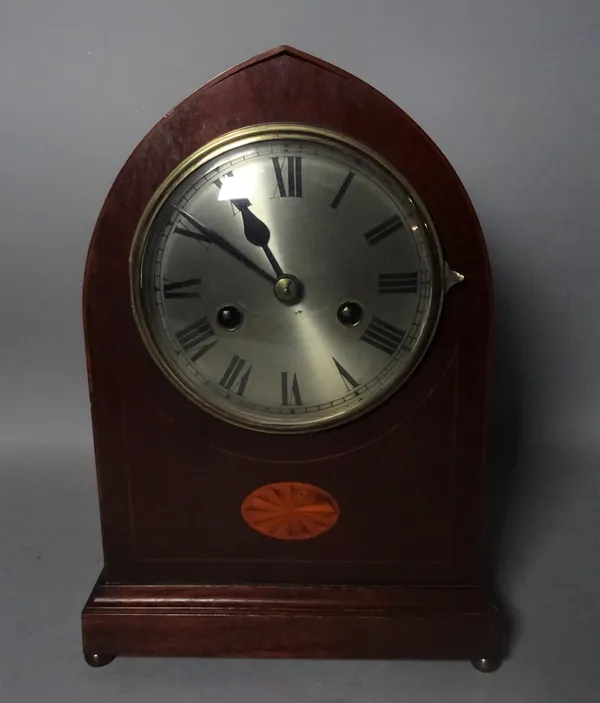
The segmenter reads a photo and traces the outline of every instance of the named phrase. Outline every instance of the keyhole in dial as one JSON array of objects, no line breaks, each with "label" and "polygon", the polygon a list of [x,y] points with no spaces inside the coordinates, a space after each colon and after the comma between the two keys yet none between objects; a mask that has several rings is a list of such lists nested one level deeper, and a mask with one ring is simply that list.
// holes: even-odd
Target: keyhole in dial
[{"label": "keyhole in dial", "polygon": [[217,321],[220,326],[227,330],[232,331],[239,328],[243,321],[243,314],[236,306],[224,306],[217,312]]},{"label": "keyhole in dial", "polygon": [[337,318],[339,322],[345,326],[353,327],[359,324],[363,317],[364,312],[362,307],[357,301],[346,301],[340,305],[337,311]]}]

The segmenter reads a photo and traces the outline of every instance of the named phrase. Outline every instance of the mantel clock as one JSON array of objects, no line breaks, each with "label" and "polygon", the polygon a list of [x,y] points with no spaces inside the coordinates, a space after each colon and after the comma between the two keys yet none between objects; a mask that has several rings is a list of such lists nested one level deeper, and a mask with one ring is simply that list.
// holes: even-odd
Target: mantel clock
[{"label": "mantel clock", "polygon": [[110,190],[92,237],[84,281],[84,320],[105,566],[83,612],[83,648],[88,663],[100,666],[118,655],[410,658],[465,658],[484,671],[496,668],[505,653],[505,624],[481,572],[482,514],[490,365],[491,279],[484,241],[472,204],[452,167],[422,130],[390,100],[350,74],[290,47],[280,47],[238,66],[208,83],[164,117],[135,149]]}]

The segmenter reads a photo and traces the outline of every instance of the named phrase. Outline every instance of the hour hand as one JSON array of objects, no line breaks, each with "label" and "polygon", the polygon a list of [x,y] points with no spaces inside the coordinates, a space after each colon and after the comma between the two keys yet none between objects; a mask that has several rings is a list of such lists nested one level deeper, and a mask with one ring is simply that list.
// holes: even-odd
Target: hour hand
[{"label": "hour hand", "polygon": [[266,224],[259,219],[250,209],[251,202],[247,199],[234,199],[230,202],[241,212],[244,228],[244,233],[247,240],[255,246],[262,248],[278,278],[283,276],[284,272],[268,246],[270,239],[270,231]]},{"label": "hour hand", "polygon": [[273,276],[265,271],[244,254],[215,231],[200,222],[194,217],[177,206],[173,206],[173,209],[179,213],[184,218],[209,242],[217,246],[228,253],[250,269],[271,283],[275,283],[277,279]]}]

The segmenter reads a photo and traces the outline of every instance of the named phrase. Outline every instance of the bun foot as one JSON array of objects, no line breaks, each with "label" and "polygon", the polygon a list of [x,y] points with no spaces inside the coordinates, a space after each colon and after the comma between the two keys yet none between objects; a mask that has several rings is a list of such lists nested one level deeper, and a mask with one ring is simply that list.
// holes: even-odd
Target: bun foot
[{"label": "bun foot", "polygon": [[85,660],[88,665],[94,668],[99,668],[107,665],[115,659],[115,655],[97,654],[92,654],[84,653]]},{"label": "bun foot", "polygon": [[495,658],[481,657],[483,658],[473,659],[471,662],[475,669],[482,673],[490,673],[494,672],[500,668],[501,664],[501,660]]}]

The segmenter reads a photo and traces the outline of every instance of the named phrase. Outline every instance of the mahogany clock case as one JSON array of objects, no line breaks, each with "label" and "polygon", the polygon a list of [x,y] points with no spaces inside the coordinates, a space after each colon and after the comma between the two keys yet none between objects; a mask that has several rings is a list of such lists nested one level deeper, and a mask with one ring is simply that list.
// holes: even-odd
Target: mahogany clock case
[{"label": "mahogany clock case", "polygon": [[[289,47],[279,47],[219,75],[166,115],[139,144],[117,177],[102,208],[90,246],[84,281],[84,324],[100,503],[105,568],[83,611],[83,649],[90,664],[103,664],[114,655],[160,655],[459,658],[482,660],[481,669],[492,669],[505,653],[505,621],[482,578],[482,521],[490,373],[491,278],[484,240],[473,207],[453,168],[433,143],[405,113],[372,87],[338,68]],[[239,128],[266,123],[303,124],[334,131],[366,145],[399,171],[418,194],[435,224],[446,262],[466,279],[447,294],[436,335],[421,364],[397,393],[369,413],[340,427],[298,435],[265,434],[234,426],[202,411],[174,388],[151,359],[136,328],[131,309],[129,263],[132,240],[143,211],[164,179],[186,158],[213,139]],[[333,496],[340,510],[334,527],[311,539],[280,541],[250,528],[241,515],[242,502],[259,487],[283,481],[311,484]]]}]

